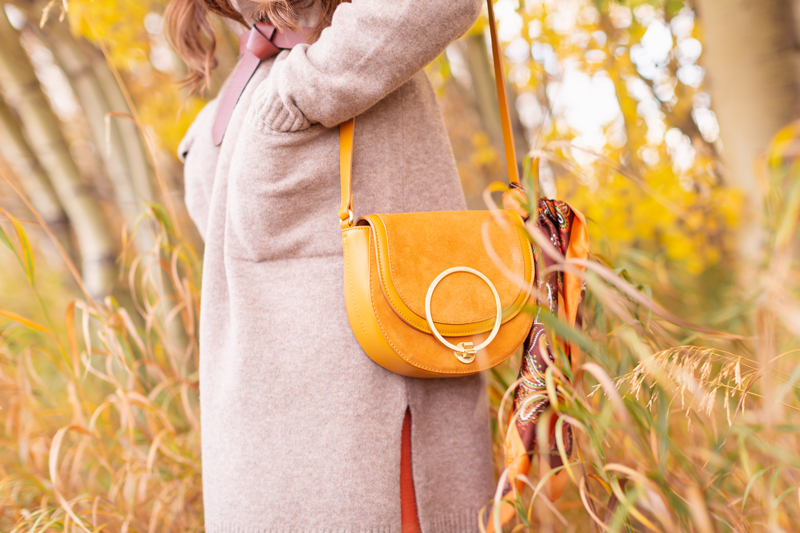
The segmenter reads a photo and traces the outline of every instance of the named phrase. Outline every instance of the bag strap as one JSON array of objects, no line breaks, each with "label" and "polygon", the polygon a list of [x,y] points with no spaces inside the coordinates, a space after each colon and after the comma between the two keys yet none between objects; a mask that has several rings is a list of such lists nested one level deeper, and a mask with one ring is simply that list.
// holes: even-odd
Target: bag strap
[{"label": "bag strap", "polygon": [[[510,183],[514,185],[519,185],[519,178],[510,113],[503,69],[501,51],[497,34],[493,5],[493,0],[487,0],[488,14],[495,76],[507,169]],[[340,124],[340,164],[341,186],[341,203],[339,211],[340,226],[345,229],[351,226],[353,221],[352,168],[354,129],[354,118]]]},{"label": "bag strap", "polygon": [[341,187],[341,203],[339,211],[340,226],[344,229],[351,226],[353,222],[353,199],[351,181],[353,152],[354,130],[354,118],[345,122],[340,125],[340,165]]},{"label": "bag strap", "polygon": [[506,163],[510,184],[519,186],[519,177],[510,112],[504,75],[501,50],[497,34],[493,5],[493,0],[487,0],[488,12],[493,60],[498,98]]}]

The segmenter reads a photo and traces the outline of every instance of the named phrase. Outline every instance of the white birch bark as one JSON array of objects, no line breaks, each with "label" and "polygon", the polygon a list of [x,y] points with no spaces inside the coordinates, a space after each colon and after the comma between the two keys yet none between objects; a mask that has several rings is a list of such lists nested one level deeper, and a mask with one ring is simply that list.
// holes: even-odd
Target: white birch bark
[{"label": "white birch bark", "polygon": [[19,34],[10,23],[4,11],[0,10],[0,82],[9,102],[15,105],[32,150],[51,179],[53,187],[77,237],[81,257],[82,273],[87,289],[96,296],[102,296],[110,293],[115,279],[114,256],[114,246],[108,226],[101,213],[100,206],[85,183],[78,167],[71,155],[59,121],[42,90],[29,59],[19,40]]},{"label": "white birch bark", "polygon": [[8,106],[2,97],[0,97],[0,153],[18,180],[25,193],[29,198],[34,206],[58,237],[61,244],[66,250],[70,249],[68,234],[68,221],[48,177],[40,165],[27,140],[15,114]]},{"label": "white birch bark", "polygon": [[[78,42],[66,29],[50,23],[45,31],[37,33],[52,52],[78,99],[91,130],[94,142],[100,153],[113,189],[117,205],[129,229],[133,230],[134,221],[144,208],[144,203],[154,201],[150,184],[146,157],[134,124],[116,116],[106,120],[107,115],[113,111],[128,113],[127,106],[111,105],[107,93],[97,74],[98,67],[91,62],[99,56],[104,68],[108,68],[100,55],[86,43]],[[138,252],[150,252],[153,246],[152,236],[146,231],[138,231],[133,239]],[[125,129],[134,129],[131,133]]]}]

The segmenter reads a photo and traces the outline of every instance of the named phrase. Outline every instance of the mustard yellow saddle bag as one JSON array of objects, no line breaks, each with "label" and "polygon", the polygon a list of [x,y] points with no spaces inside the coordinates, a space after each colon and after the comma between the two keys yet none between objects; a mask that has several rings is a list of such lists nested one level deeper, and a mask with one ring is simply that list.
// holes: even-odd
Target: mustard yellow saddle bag
[{"label": "mustard yellow saddle bag", "polygon": [[[521,347],[531,329],[534,316],[524,307],[533,305],[535,269],[532,248],[525,234],[521,217],[513,211],[457,211],[367,215],[354,220],[351,181],[354,120],[340,125],[342,202],[339,212],[344,254],[344,281],[346,308],[351,327],[362,348],[373,361],[393,372],[409,377],[454,377],[474,374],[502,363]],[[518,175],[500,55],[491,0],[488,0],[493,55],[510,183],[518,185]]]}]

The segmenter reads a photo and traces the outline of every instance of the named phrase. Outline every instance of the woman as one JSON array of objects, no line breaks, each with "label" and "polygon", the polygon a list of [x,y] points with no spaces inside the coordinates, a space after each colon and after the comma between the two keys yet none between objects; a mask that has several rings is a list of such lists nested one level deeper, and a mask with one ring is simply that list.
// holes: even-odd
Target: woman
[{"label": "woman", "polygon": [[339,123],[357,115],[352,186],[359,213],[465,209],[455,163],[432,87],[422,68],[471,26],[479,15],[482,0],[316,0],[255,3],[241,0],[173,0],[166,20],[171,40],[191,70],[193,82],[202,83],[211,71],[213,42],[206,16],[213,11],[245,28],[265,19],[287,33],[308,26],[309,41],[262,61],[235,104],[219,148],[211,136],[221,98],[206,105],[179,148],[185,165],[187,207],[205,241],[200,369],[204,498],[207,532],[394,532],[398,531],[455,532],[478,531],[478,513],[491,498],[493,483],[486,388],[481,376],[448,380],[404,378],[375,365],[361,350],[348,324],[343,295],[343,260],[339,222]]}]

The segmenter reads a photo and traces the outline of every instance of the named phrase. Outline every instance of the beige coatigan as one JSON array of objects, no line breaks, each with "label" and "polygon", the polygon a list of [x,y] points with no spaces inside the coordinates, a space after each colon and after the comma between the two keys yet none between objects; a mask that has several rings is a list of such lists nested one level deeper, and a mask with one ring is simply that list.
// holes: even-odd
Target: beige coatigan
[{"label": "beige coatigan", "polygon": [[238,103],[220,148],[210,138],[218,101],[206,105],[179,148],[185,162],[186,204],[205,242],[200,331],[200,384],[205,524],[207,533],[371,532],[400,533],[400,466],[401,428],[407,407],[412,413],[412,469],[420,524],[424,533],[477,532],[479,510],[490,501],[494,489],[485,380],[480,376],[450,379],[410,379],[391,373],[369,360],[357,342],[348,323],[343,295],[343,254],[337,214],[340,196],[338,124],[356,115],[353,188],[356,214],[465,209],[455,163],[432,86],[422,68],[469,28],[479,15],[482,0],[355,0],[338,6],[332,22],[315,44],[298,46],[262,63]]}]

